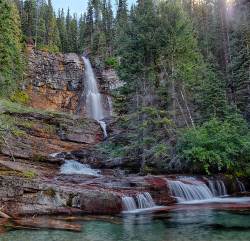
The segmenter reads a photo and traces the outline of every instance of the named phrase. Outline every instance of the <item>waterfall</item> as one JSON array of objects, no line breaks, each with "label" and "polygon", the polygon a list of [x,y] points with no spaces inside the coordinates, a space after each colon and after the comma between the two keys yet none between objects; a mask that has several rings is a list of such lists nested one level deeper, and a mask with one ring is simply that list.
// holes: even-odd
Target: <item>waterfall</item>
[{"label": "waterfall", "polygon": [[127,211],[131,211],[137,209],[137,206],[135,201],[133,197],[125,196],[123,197],[122,198],[123,209]]},{"label": "waterfall", "polygon": [[74,160],[66,160],[64,164],[61,166],[60,171],[61,174],[65,174],[68,175],[73,174],[77,174],[93,176],[100,176],[100,172],[99,170],[91,169],[89,165],[80,163]]},{"label": "waterfall", "polygon": [[104,113],[104,109],[102,103],[102,97],[99,91],[97,86],[97,82],[93,69],[89,60],[89,59],[83,56],[83,60],[85,65],[85,70],[86,84],[87,82],[86,88],[87,90],[86,103],[88,114],[89,116],[99,122],[103,131],[104,136],[106,139],[107,135],[106,124],[103,120],[105,118]]},{"label": "waterfall", "polygon": [[156,206],[154,201],[150,194],[147,192],[146,192],[142,194],[138,194],[136,197],[138,205],[139,210],[140,209],[149,208]]},{"label": "waterfall", "polygon": [[144,193],[137,194],[135,197],[126,196],[122,197],[123,210],[127,212],[136,212],[142,210],[153,210],[158,208],[161,206],[156,206],[156,205],[153,199],[150,194],[151,193],[146,192]]},{"label": "waterfall", "polygon": [[244,184],[240,181],[237,179],[237,182],[240,192],[246,192],[246,188]]},{"label": "waterfall", "polygon": [[213,200],[217,197],[222,197],[227,196],[227,192],[226,187],[223,181],[221,180],[208,180],[208,184],[207,186],[205,182],[199,181],[193,178],[188,178],[182,177],[181,179],[177,180],[167,180],[167,184],[170,190],[172,196],[176,197],[179,202],[189,201],[208,200]]},{"label": "waterfall", "polygon": [[222,180],[209,180],[208,183],[208,185],[211,191],[215,197],[218,196],[225,196],[227,195],[227,191],[224,183]]},{"label": "waterfall", "polygon": [[200,200],[209,199],[213,198],[213,194],[205,183],[199,182],[198,181],[191,183],[184,182],[177,180],[167,180],[167,183],[168,185],[172,196],[176,197],[179,202],[183,201]]},{"label": "waterfall", "polygon": [[109,108],[110,116],[113,116],[113,107],[112,100],[110,96],[107,97]]}]

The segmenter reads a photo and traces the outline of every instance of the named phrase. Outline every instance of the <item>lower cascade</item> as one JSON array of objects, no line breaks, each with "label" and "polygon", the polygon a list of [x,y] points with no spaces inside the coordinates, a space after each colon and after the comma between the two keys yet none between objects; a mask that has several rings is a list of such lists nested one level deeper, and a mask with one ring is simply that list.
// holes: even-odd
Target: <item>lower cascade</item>
[{"label": "lower cascade", "polygon": [[153,199],[150,194],[151,193],[146,192],[145,193],[141,193],[136,195],[135,197],[127,196],[122,197],[123,210],[126,211],[133,211],[143,209],[152,209],[157,207]]},{"label": "lower cascade", "polygon": [[[208,182],[207,183],[193,179],[181,179],[179,180],[167,180],[167,184],[169,188],[172,195],[173,196],[177,198],[178,202],[190,201],[201,200],[212,200],[217,197],[224,197],[228,195],[226,187],[223,181],[221,180],[208,180]],[[241,184],[241,189],[244,190],[244,188]]]},{"label": "lower cascade", "polygon": [[93,176],[100,176],[100,172],[99,170],[91,169],[89,165],[80,163],[74,160],[66,160],[64,164],[61,166],[60,171],[61,174],[65,174],[68,175],[73,174],[77,174]]},{"label": "lower cascade", "polygon": [[237,182],[240,192],[246,192],[246,187],[245,186],[241,181],[237,180]]},{"label": "lower cascade", "polygon": [[171,192],[172,196],[176,197],[179,202],[184,201],[198,200],[209,199],[213,198],[213,194],[206,184],[201,182],[195,181],[197,182],[190,183],[177,180],[167,180],[167,183]]},{"label": "lower cascade", "polygon": [[221,180],[210,180],[208,181],[209,187],[215,197],[218,196],[224,196],[228,195],[227,192],[224,182]]}]

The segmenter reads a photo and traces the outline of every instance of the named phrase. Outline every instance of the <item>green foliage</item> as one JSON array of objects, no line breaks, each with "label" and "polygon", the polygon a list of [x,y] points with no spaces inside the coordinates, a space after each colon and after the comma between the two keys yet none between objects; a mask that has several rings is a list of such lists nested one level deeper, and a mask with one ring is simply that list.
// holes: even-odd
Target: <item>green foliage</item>
[{"label": "green foliage", "polygon": [[21,55],[21,42],[20,21],[19,17],[18,12],[15,6],[12,2],[5,0],[1,0],[0,3],[0,64],[0,96],[8,96],[12,91],[16,89],[21,79],[22,66]]},{"label": "green foliage", "polygon": [[59,53],[59,49],[58,46],[54,45],[40,45],[42,46],[38,46],[38,49],[45,52],[52,53]]},{"label": "green foliage", "polygon": [[229,116],[223,121],[214,118],[204,123],[199,127],[186,130],[179,140],[178,145],[178,151],[181,159],[189,170],[195,172],[205,172],[208,174],[222,172],[237,172],[237,170],[246,170],[244,169],[250,162],[250,130],[243,118],[235,114],[236,115]]},{"label": "green foliage", "polygon": [[110,57],[106,59],[105,62],[106,67],[111,68],[117,69],[119,65],[117,58],[113,57]]},{"label": "green foliage", "polygon": [[11,101],[14,102],[22,104],[27,104],[29,100],[29,96],[28,95],[25,91],[22,91],[18,90],[20,91],[15,91],[15,92],[10,98]]}]

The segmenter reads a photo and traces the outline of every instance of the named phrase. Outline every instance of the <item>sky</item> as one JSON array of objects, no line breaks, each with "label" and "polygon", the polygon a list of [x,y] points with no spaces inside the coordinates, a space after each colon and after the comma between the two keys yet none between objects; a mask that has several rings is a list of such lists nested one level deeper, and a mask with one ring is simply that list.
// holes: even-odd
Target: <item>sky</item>
[{"label": "sky", "polygon": [[[64,8],[65,10],[69,7],[71,11],[71,13],[77,13],[79,15],[86,10],[87,6],[88,0],[52,0],[55,11],[58,12],[56,11],[60,8]],[[130,5],[137,0],[128,0],[129,5]],[[113,3],[115,7],[117,5],[115,4],[117,0],[111,0]]]}]

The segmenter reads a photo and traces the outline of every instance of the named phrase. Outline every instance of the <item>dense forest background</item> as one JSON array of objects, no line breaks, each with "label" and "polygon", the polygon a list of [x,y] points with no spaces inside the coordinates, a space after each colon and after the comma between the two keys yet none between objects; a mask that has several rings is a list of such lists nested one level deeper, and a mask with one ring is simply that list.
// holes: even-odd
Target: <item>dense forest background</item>
[{"label": "dense forest background", "polygon": [[80,16],[71,13],[69,9],[61,9],[55,14],[51,1],[36,0],[0,0],[0,96],[14,100],[24,80],[25,64],[25,43],[33,43],[37,49],[54,53],[61,52],[65,53],[74,52],[81,54],[85,51],[95,60],[95,65],[101,68],[115,68],[125,85],[112,92],[117,119],[115,126],[120,130],[119,134],[112,137],[98,148],[108,158],[125,158],[138,164],[142,173],[151,173],[155,171],[177,172],[211,173],[223,172],[240,176],[250,174],[250,131],[249,127],[250,117],[250,2],[246,0],[229,1],[223,0],[139,0],[129,10],[126,0],[119,0],[116,12],[108,0],[89,0],[87,11]]}]

